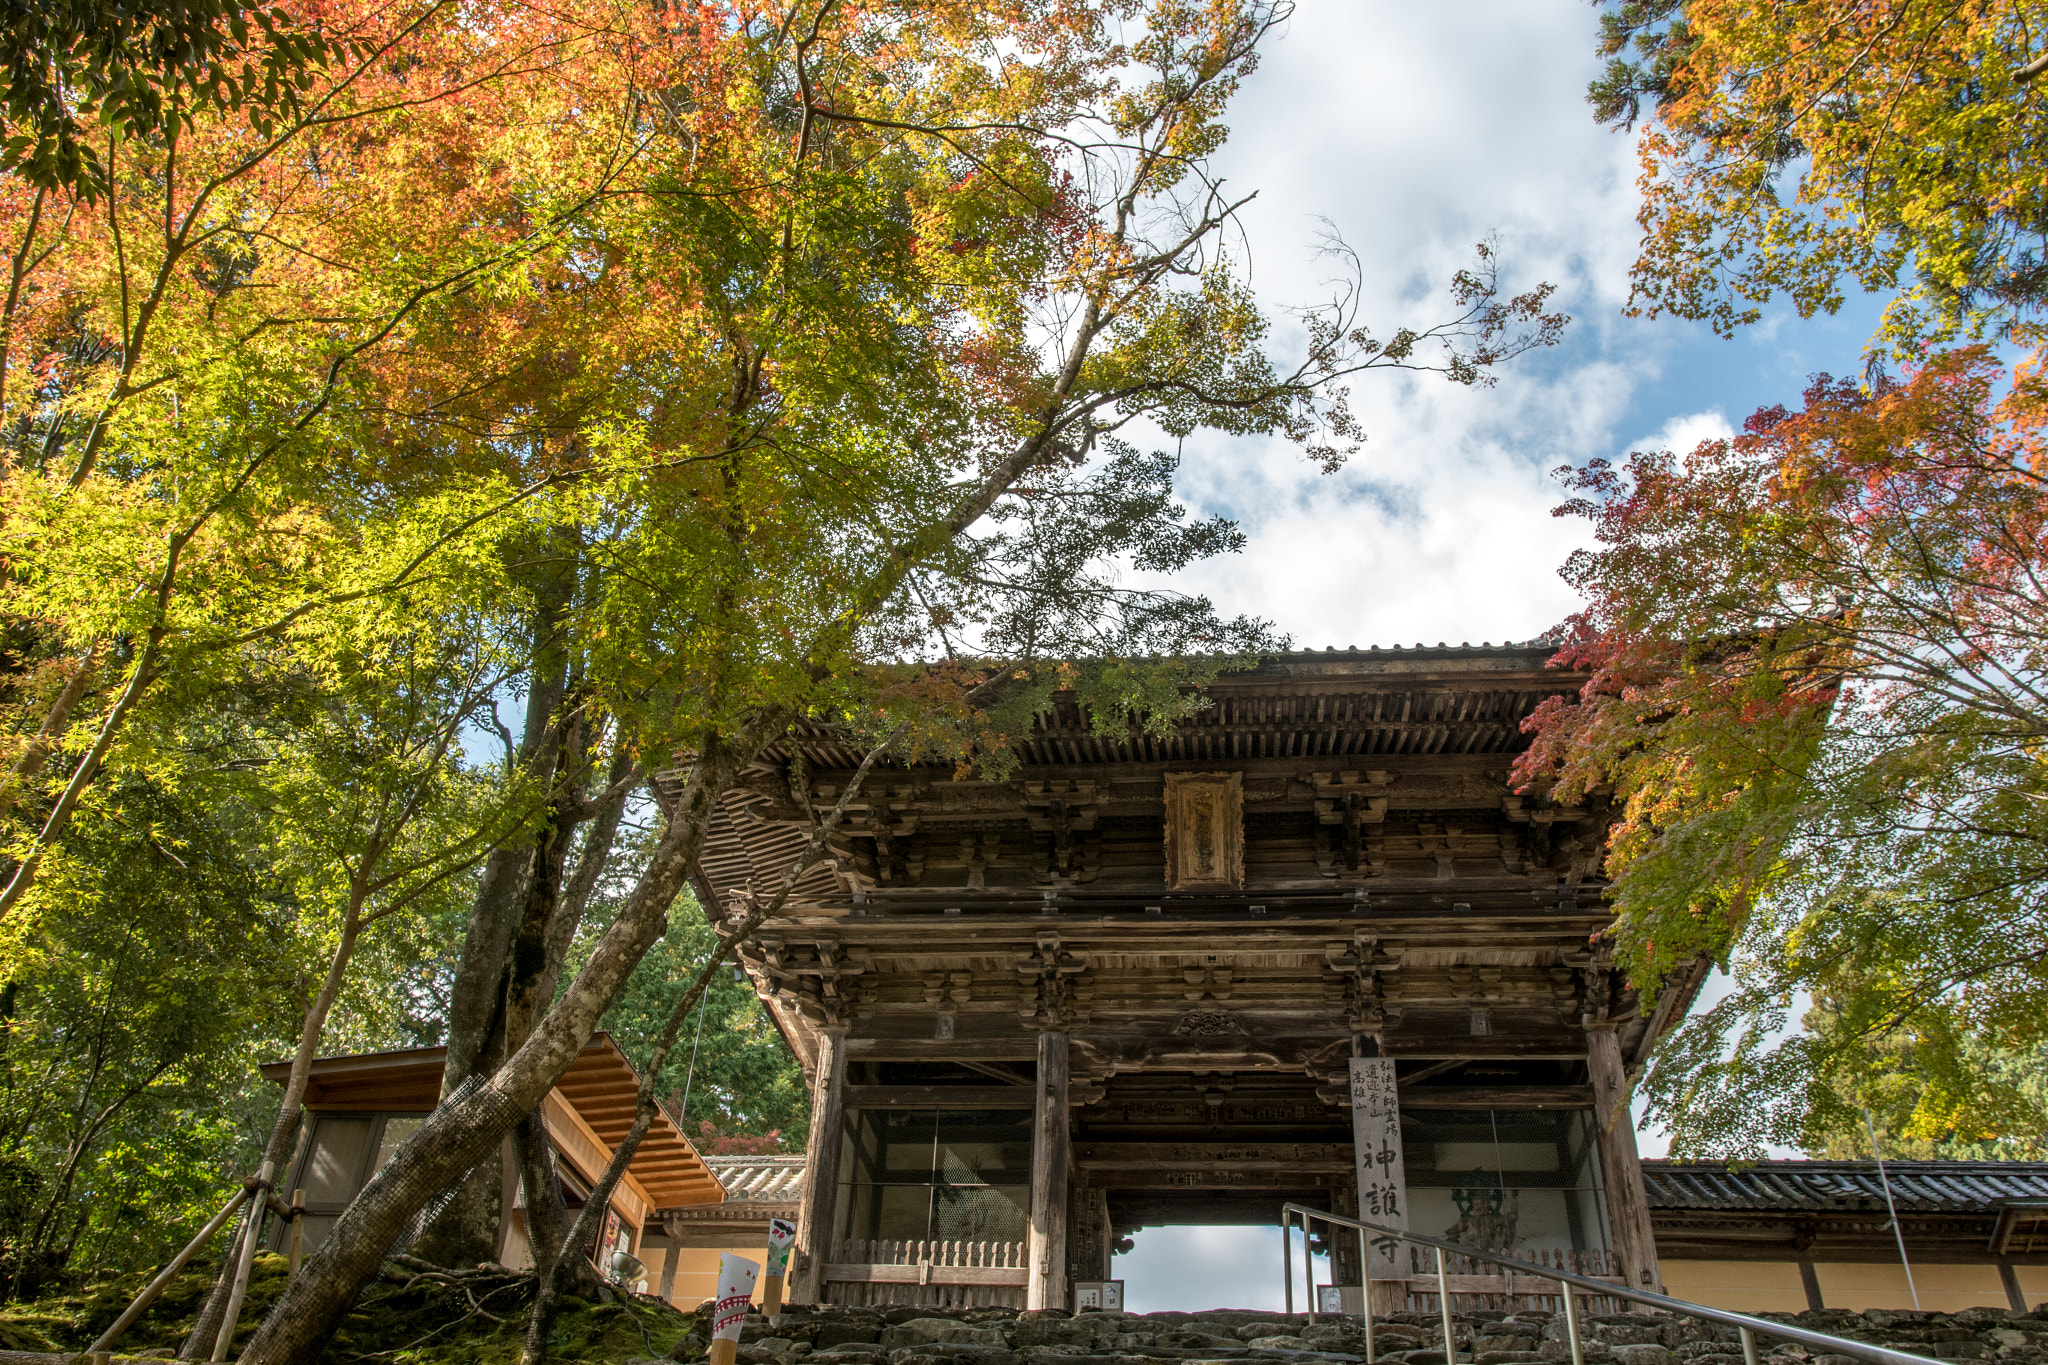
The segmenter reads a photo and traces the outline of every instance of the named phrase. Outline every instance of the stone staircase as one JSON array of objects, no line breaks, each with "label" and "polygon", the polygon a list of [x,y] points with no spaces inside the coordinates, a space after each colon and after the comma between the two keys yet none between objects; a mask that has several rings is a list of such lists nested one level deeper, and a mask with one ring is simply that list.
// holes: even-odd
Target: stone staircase
[{"label": "stone staircase", "polygon": [[[795,1306],[770,1319],[752,1316],[743,1329],[738,1357],[742,1365],[1139,1365],[1173,1362],[1257,1362],[1275,1365],[1353,1365],[1364,1360],[1364,1330],[1356,1319],[1243,1311],[1128,1313],[1033,1311],[991,1308],[944,1311],[924,1307],[858,1308]],[[2048,1361],[2048,1304],[2029,1314],[1980,1307],[1957,1313],[1828,1311],[1757,1316],[1941,1360],[1983,1360],[2025,1365]],[[1663,1314],[1640,1312],[1582,1316],[1584,1356],[1589,1365],[1744,1365],[1736,1329]],[[1538,1311],[1471,1311],[1454,1315],[1459,1365],[1555,1365],[1570,1358],[1563,1317]],[[1416,1365],[1445,1365],[1438,1317],[1402,1312],[1375,1320],[1376,1359]],[[1773,1341],[1759,1333],[1765,1365],[1860,1365],[1854,1358]],[[693,1338],[677,1352],[679,1359],[702,1353],[702,1339]]]}]

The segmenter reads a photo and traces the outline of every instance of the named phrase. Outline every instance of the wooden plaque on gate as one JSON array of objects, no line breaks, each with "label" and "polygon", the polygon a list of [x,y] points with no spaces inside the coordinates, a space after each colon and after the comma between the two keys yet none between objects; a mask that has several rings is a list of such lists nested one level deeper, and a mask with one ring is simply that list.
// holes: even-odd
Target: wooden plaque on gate
[{"label": "wooden plaque on gate", "polygon": [[[1360,1220],[1386,1227],[1408,1230],[1407,1187],[1395,1063],[1394,1059],[1353,1057],[1349,1061],[1349,1095],[1353,1120]],[[1398,1277],[1408,1273],[1400,1267],[1406,1259],[1396,1238],[1370,1235],[1371,1273],[1374,1278]]]},{"label": "wooden plaque on gate", "polygon": [[1243,774],[1233,773],[1167,773],[1164,777],[1164,808],[1165,884],[1169,891],[1238,890],[1243,887]]}]

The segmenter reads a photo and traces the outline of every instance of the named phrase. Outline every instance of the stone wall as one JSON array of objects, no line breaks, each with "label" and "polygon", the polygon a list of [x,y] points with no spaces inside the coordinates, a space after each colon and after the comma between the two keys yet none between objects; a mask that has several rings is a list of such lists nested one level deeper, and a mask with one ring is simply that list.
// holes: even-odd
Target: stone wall
[{"label": "stone wall", "polygon": [[[751,1318],[742,1331],[740,1365],[1157,1365],[1161,1362],[1257,1362],[1261,1365],[1354,1365],[1364,1359],[1364,1332],[1356,1319],[1241,1311],[1081,1314],[985,1309],[950,1312],[908,1307],[881,1309],[796,1307],[769,1319]],[[2048,1304],[2027,1315],[1983,1307],[1950,1314],[1890,1311],[1775,1313],[1758,1316],[1941,1360],[1993,1360],[2028,1365],[2048,1359]],[[1581,1317],[1588,1365],[1743,1365],[1736,1330],[1663,1314],[1632,1313]],[[1454,1317],[1460,1365],[1555,1365],[1570,1358],[1562,1316],[1539,1312],[1468,1312]],[[1377,1359],[1412,1365],[1445,1365],[1439,1318],[1406,1312],[1379,1319],[1374,1330]],[[1854,1360],[1759,1336],[1766,1365],[1855,1365]],[[678,1348],[676,1359],[702,1356],[705,1343],[695,1336]]]}]

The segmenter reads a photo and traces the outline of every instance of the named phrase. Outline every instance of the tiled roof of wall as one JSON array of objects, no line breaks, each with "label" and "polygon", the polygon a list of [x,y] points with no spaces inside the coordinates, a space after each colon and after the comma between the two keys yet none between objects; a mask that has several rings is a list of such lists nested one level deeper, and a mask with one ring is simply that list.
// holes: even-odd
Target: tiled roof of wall
[{"label": "tiled roof of wall", "polygon": [[727,1203],[795,1203],[800,1197],[805,1161],[804,1156],[711,1156],[704,1159],[727,1192]]},{"label": "tiled roof of wall", "polygon": [[[1646,1160],[1643,1164],[1649,1206],[1662,1209],[1883,1210],[1885,1201],[1878,1165],[1871,1161],[1780,1160],[1755,1162]],[[1898,1208],[1919,1212],[1990,1212],[2011,1202],[2048,1199],[2048,1162],[1887,1161],[1884,1169]]]}]

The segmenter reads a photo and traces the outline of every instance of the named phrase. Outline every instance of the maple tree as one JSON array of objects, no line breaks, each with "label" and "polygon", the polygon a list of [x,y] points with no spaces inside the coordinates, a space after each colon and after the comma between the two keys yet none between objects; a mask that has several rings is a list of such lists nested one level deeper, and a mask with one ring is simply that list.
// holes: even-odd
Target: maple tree
[{"label": "maple tree", "polygon": [[[2043,1043],[2048,963],[2041,898],[2048,885],[2048,497],[2048,390],[2037,362],[2010,374],[1987,349],[1937,353],[1901,381],[1871,388],[1819,377],[1797,411],[1762,409],[1735,439],[1571,472],[1580,496],[1562,510],[1591,518],[1600,546],[1572,557],[1565,575],[1589,597],[1558,660],[1593,670],[1577,697],[1550,700],[1527,723],[1536,736],[1516,774],[1567,801],[1610,786],[1620,809],[1606,862],[1619,919],[1611,942],[1636,982],[1651,988],[1696,954],[1735,968],[1735,990],[1673,1032],[1646,1077],[1655,1115],[1673,1126],[1676,1150],[1788,1143],[1816,1147],[1862,1123],[1859,1105],[1881,1107],[1901,1138],[1974,1141],[2025,1128],[2038,1109],[2010,1070],[1981,1064],[1988,1053],[2022,1055]],[[1804,1032],[1782,1034],[1801,995],[1812,1001]]]},{"label": "maple tree", "polygon": [[2030,0],[1831,0],[1766,5],[1752,0],[1612,0],[1604,14],[1600,50],[1610,63],[1588,92],[1599,118],[1626,129],[1640,123],[1642,245],[1632,271],[1632,309],[1708,320],[1722,333],[1756,320],[1770,298],[1782,294],[1805,316],[1839,308],[1850,286],[1888,296],[1881,336],[1903,357],[1927,343],[2019,330],[2033,339],[2048,295],[2048,203],[2035,170],[2048,125],[2048,51],[2040,46],[2047,10]]},{"label": "maple tree", "polygon": [[[799,7],[699,6],[687,15],[586,6],[321,6],[321,29],[346,46],[273,122],[212,107],[108,143],[103,190],[0,183],[12,279],[0,323],[7,612],[24,627],[10,704],[9,844],[0,933],[32,944],[72,828],[146,752],[141,741],[265,655],[343,690],[360,682],[347,622],[469,597],[501,605],[527,712],[492,795],[514,831],[484,862],[453,987],[447,1100],[344,1218],[249,1345],[248,1360],[304,1358],[410,1219],[530,1118],[659,933],[714,799],[761,747],[800,718],[840,722],[896,754],[945,754],[1001,771],[1010,735],[1055,688],[1078,688],[1108,727],[1146,710],[1158,726],[1200,702],[1184,688],[1271,638],[1260,622],[1222,620],[1203,600],[1118,589],[1117,558],[1168,568],[1236,543],[1227,523],[1190,521],[1171,495],[1173,460],[1118,443],[1141,428],[1286,434],[1331,469],[1358,439],[1341,391],[1348,376],[1381,368],[1430,369],[1465,384],[1561,329],[1543,290],[1506,297],[1489,256],[1455,280],[1449,320],[1374,337],[1357,316],[1355,291],[1306,316],[1306,355],[1283,365],[1269,352],[1267,318],[1216,246],[1237,205],[1205,171],[1226,102],[1285,9],[1227,0],[1081,5],[1045,0],[930,6],[875,3]],[[563,970],[627,791],[674,763],[659,839],[573,973]],[[691,990],[752,924],[717,906],[722,937]]]}]

